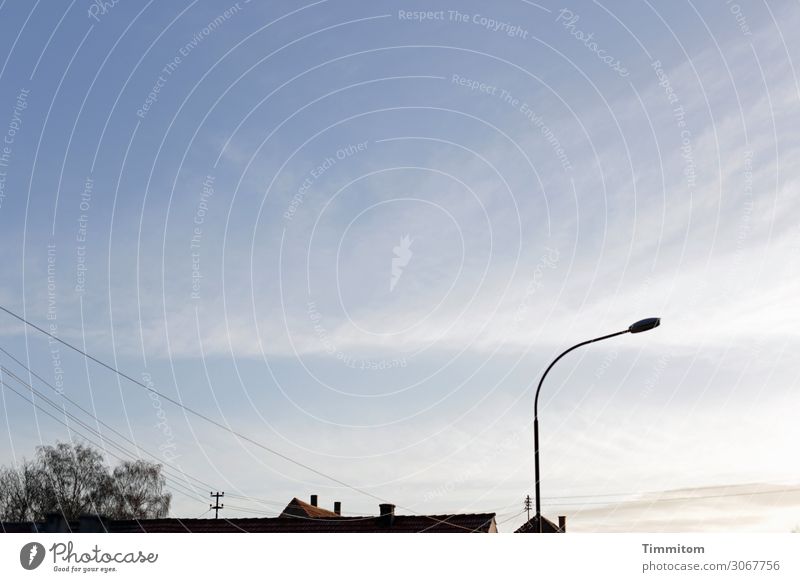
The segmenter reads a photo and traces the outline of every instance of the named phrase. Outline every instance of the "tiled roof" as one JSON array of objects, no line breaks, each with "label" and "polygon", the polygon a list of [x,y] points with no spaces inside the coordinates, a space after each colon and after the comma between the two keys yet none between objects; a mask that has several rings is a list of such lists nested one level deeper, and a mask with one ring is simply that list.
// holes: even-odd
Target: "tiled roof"
[{"label": "tiled roof", "polygon": [[344,516],[293,498],[279,517],[255,518],[184,519],[173,518],[138,520],[116,520],[87,516],[75,521],[66,521],[56,514],[49,515],[46,522],[1,523],[0,531],[18,532],[80,532],[140,533],[237,532],[266,533],[479,533],[497,533],[495,513],[434,515],[394,515],[394,505],[386,504],[380,506],[382,516]]},{"label": "tiled roof", "polygon": [[420,516],[410,516],[396,515],[390,525],[378,517],[347,517],[339,516],[319,518],[280,517],[274,518],[196,519],[180,519],[176,518],[133,521],[106,521],[105,525],[109,532],[122,533],[145,532],[149,533],[214,532],[289,533],[489,533],[496,532],[495,513],[486,514],[467,514]]},{"label": "tiled roof", "polygon": [[302,501],[295,497],[289,503],[279,517],[323,518],[328,517],[339,517],[339,515],[334,512]]}]

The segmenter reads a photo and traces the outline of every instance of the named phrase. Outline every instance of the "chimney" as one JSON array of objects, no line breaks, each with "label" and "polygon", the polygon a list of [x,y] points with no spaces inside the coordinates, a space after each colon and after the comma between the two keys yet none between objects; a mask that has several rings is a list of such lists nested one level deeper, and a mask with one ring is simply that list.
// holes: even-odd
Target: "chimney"
[{"label": "chimney", "polygon": [[315,494],[314,494],[310,496],[310,504],[315,507],[318,505],[318,496]]},{"label": "chimney", "polygon": [[378,525],[385,527],[389,527],[393,524],[395,515],[394,513],[395,509],[395,505],[386,503],[379,505],[380,514],[378,520]]},{"label": "chimney", "polygon": [[341,502],[339,501],[335,501],[334,504],[334,513],[338,514],[336,515],[341,515]]},{"label": "chimney", "polygon": [[566,533],[566,516],[560,515],[562,516],[558,516],[559,528],[560,532],[564,533],[565,531]]}]

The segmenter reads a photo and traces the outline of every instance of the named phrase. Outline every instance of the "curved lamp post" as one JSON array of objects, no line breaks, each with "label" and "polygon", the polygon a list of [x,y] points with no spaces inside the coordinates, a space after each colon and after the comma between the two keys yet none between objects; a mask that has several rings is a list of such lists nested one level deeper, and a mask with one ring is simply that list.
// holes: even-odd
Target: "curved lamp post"
[{"label": "curved lamp post", "polygon": [[535,395],[534,412],[534,434],[535,456],[535,485],[536,517],[538,525],[538,532],[542,533],[541,499],[540,490],[539,461],[538,409],[538,402],[539,394],[544,380],[550,370],[563,356],[579,347],[613,337],[627,333],[638,333],[650,330],[660,325],[660,318],[648,318],[638,321],[631,325],[628,329],[599,337],[579,343],[571,347],[559,355],[546,369],[541,378]]}]

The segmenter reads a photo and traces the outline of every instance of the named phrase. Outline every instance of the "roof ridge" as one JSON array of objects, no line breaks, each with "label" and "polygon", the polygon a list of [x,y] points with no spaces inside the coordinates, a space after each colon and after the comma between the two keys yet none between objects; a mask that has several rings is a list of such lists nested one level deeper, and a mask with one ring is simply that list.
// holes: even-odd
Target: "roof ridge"
[{"label": "roof ridge", "polygon": [[308,503],[301,500],[294,496],[278,517],[317,517],[315,518],[324,517],[340,517],[340,515],[332,511]]}]

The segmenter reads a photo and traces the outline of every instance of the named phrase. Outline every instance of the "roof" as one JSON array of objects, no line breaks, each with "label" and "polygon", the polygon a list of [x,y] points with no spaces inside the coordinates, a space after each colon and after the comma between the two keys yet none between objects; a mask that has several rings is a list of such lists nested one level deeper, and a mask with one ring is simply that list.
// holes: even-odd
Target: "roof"
[{"label": "roof", "polygon": [[394,515],[394,506],[389,504],[381,505],[381,516],[344,516],[293,498],[278,517],[218,519],[190,519],[172,518],[137,520],[111,520],[95,516],[84,516],[79,520],[66,521],[58,514],[49,515],[46,522],[0,523],[0,531],[15,532],[98,532],[121,533],[168,533],[239,532],[266,533],[497,533],[495,513],[424,515]]},{"label": "roof", "polygon": [[279,517],[321,518],[330,517],[339,517],[339,515],[334,512],[302,501],[295,497],[288,504]]},{"label": "roof", "polygon": [[[513,533],[539,533],[538,521],[536,516],[535,516],[526,522]],[[542,525],[542,533],[565,533],[555,523],[542,516],[541,515]]]},{"label": "roof", "polygon": [[299,518],[295,516],[271,518],[197,519],[183,519],[175,518],[152,520],[111,521],[105,522],[107,531],[117,533],[173,533],[190,532],[195,533],[214,532],[285,533],[492,533],[497,532],[494,513],[480,514],[434,515],[426,516],[395,516],[390,525],[376,516],[360,517],[341,516],[316,518]]},{"label": "roof", "polygon": [[7,533],[29,533],[37,531],[33,522],[0,522],[0,532]]}]

